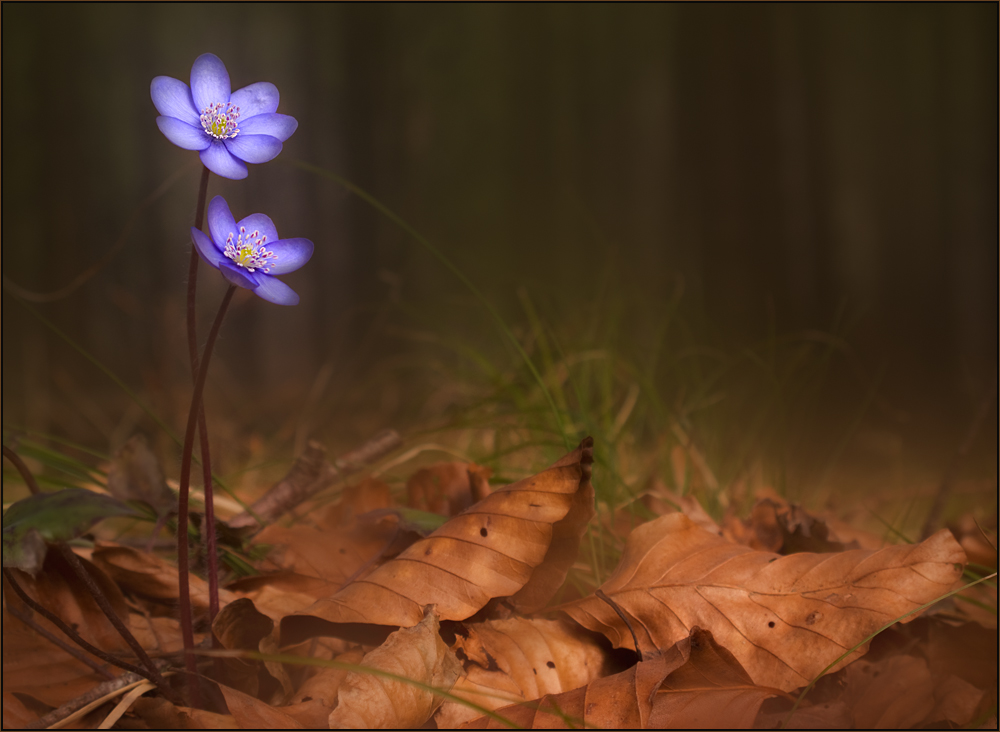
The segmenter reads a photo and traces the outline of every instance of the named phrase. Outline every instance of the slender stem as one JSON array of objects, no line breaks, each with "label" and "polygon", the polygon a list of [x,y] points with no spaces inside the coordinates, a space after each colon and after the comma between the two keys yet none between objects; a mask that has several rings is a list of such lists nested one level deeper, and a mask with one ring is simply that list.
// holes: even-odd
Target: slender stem
[{"label": "slender stem", "polygon": [[[205,498],[205,524],[203,528],[206,545],[205,549],[208,566],[209,604],[209,621],[213,621],[219,610],[217,553],[214,508],[214,496],[209,443],[206,417],[203,406],[199,409],[198,426],[200,438],[199,446],[202,459],[203,487]],[[196,289],[199,259],[196,249],[192,243],[189,267],[187,298],[187,328],[189,356],[193,381],[197,378],[199,367],[196,320]],[[199,190],[194,227],[198,229],[203,228],[208,182],[210,172],[207,167],[203,167]]]},{"label": "slender stem", "polygon": [[34,477],[22,459],[10,448],[3,444],[2,449],[2,454],[14,465],[21,475],[27,486],[32,494],[40,494],[40,489]]},{"label": "slender stem", "polygon": [[189,672],[189,687],[195,697],[198,692],[194,689],[197,670],[194,649],[193,620],[191,613],[188,556],[188,508],[191,465],[195,430],[202,404],[202,396],[213,348],[228,306],[236,289],[235,285],[230,285],[225,294],[208,336],[194,388],[186,429],[182,455],[179,485],[178,542],[179,599],[181,612],[181,626],[184,643],[186,668]]},{"label": "slender stem", "polygon": [[66,544],[57,544],[58,549],[63,557],[70,565],[100,608],[111,623],[133,651],[146,669],[148,673],[147,677],[162,690],[169,688],[150,657],[125,625],[111,604],[107,597],[73,551]]}]

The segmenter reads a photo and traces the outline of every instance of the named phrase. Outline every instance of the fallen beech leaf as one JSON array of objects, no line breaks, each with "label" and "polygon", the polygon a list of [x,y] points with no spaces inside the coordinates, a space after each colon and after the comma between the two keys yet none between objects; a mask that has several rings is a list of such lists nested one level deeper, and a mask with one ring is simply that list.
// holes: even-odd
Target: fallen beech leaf
[{"label": "fallen beech leaf", "polygon": [[[329,716],[338,703],[338,692],[341,684],[349,672],[345,669],[321,667],[303,683],[291,698],[289,706],[281,707],[283,711],[296,719],[302,726],[310,728],[327,727],[329,723]],[[355,648],[335,657],[335,661],[348,664],[360,664],[365,654],[360,648]]]},{"label": "fallen beech leaf", "polygon": [[[918,545],[889,547],[875,552],[858,550],[829,554],[799,553],[783,557],[737,545],[701,529],[682,514],[671,514],[638,527],[628,539],[619,566],[601,589],[629,617],[645,656],[670,647],[697,626],[710,630],[720,644],[730,649],[756,684],[790,691],[810,683],[826,666],[879,627],[946,592],[961,574],[966,555],[946,529]],[[585,627],[605,634],[616,647],[634,648],[632,633],[613,608],[594,595],[559,607]],[[864,654],[868,646],[862,646],[832,669],[836,670]]]},{"label": "fallen beech leaf", "polygon": [[[229,650],[260,650],[260,641],[271,633],[275,626],[274,621],[256,609],[253,602],[246,598],[238,598],[221,609],[212,624],[212,631],[223,647]],[[229,687],[256,697],[260,688],[259,676],[264,664],[260,661],[238,658],[222,658],[221,663],[226,672],[225,679]]]},{"label": "fallen beech leaf", "polygon": [[319,529],[341,527],[350,524],[355,516],[374,510],[391,507],[392,503],[389,486],[381,480],[368,476],[356,484],[350,485],[343,489],[340,500],[329,508],[322,516],[317,525]]},{"label": "fallen beech leaf", "polygon": [[756,685],[730,652],[716,643],[710,632],[694,628],[689,637],[672,648],[670,652],[687,655],[686,661],[668,675],[656,690],[647,726],[653,728],[676,729],[734,729],[751,727],[764,701],[781,693],[779,690]]},{"label": "fallen beech leaf", "polygon": [[927,719],[934,706],[934,686],[926,660],[910,655],[896,655],[873,662],[863,658],[847,667],[844,699],[851,712],[855,728],[866,729],[912,728]]},{"label": "fallen beech leaf", "polygon": [[[491,710],[513,702],[534,699],[547,694],[556,694],[585,685],[607,674],[612,669],[606,651],[591,635],[567,621],[517,617],[504,620],[493,620],[456,628],[453,647],[467,674],[457,681],[452,691],[454,695]],[[480,715],[478,711],[458,703],[445,701],[435,718],[439,728],[453,728]]]},{"label": "fallen beech leaf", "polygon": [[984,702],[988,701],[988,692],[977,688],[957,675],[951,675],[934,684],[934,707],[925,719],[936,727],[943,726],[942,722],[948,722],[952,727],[964,728],[984,712]]},{"label": "fallen beech leaf", "polygon": [[[21,588],[33,599],[71,626],[75,626],[81,637],[106,651],[125,651],[128,646],[97,604],[82,581],[60,552],[48,552],[42,569],[35,578],[19,570],[11,570]],[[127,624],[129,615],[124,597],[118,587],[97,565],[80,556],[79,561],[107,598],[118,616]],[[4,587],[5,599],[58,637],[63,638],[63,633],[47,620],[31,611],[5,582]]]},{"label": "fallen beech leaf", "polygon": [[794,702],[786,697],[774,697],[765,701],[753,724],[753,729],[783,729],[782,725],[788,729],[847,729],[851,727],[852,721],[850,710],[844,702],[839,700],[810,705],[808,701],[796,709],[789,720],[788,716]]},{"label": "fallen beech leaf", "polygon": [[232,717],[240,728],[253,730],[276,729],[302,729],[303,727],[297,720],[280,709],[272,706],[252,696],[222,684],[217,684],[225,698],[226,704]]},{"label": "fallen beech leaf", "polygon": [[[443,698],[425,689],[399,681],[361,672],[349,672],[338,688],[338,704],[329,717],[329,728],[373,728],[386,729],[416,727],[423,725],[441,704]],[[462,672],[461,664],[439,636],[439,620],[429,606],[423,620],[413,627],[402,629],[391,634],[384,644],[365,655],[360,665],[388,672],[448,691]]]},{"label": "fallen beech leaf", "polygon": [[420,469],[409,478],[406,485],[408,504],[414,508],[444,515],[454,516],[489,495],[488,479],[492,473],[490,469],[473,463],[457,462],[442,462]]},{"label": "fallen beech leaf", "polygon": [[[176,566],[160,558],[128,547],[105,541],[97,541],[92,556],[93,563],[109,575],[118,585],[134,594],[162,604],[176,605],[178,597],[178,571]],[[207,612],[209,604],[208,584],[196,575],[190,574],[190,591],[192,607],[198,612]],[[220,603],[224,605],[235,599],[235,595],[224,589],[219,589]]]},{"label": "fallen beech leaf", "polygon": [[328,598],[320,600],[307,609],[281,620],[281,642],[286,645],[317,635],[338,635],[340,624],[369,624],[393,627],[409,627],[421,621],[424,605],[434,604],[440,619],[465,620],[484,606],[491,598],[512,596],[517,605],[534,605],[556,592],[577,552],[572,537],[578,536],[576,524],[593,506],[583,507],[588,495],[593,502],[590,474],[593,441],[587,438],[580,447],[541,473],[499,489],[396,557]]},{"label": "fallen beech leaf", "polygon": [[320,529],[307,526],[284,527],[273,525],[266,528],[255,537],[254,544],[267,544],[272,546],[262,570],[277,569],[326,580],[332,587],[327,596],[338,589],[356,572],[380,554],[395,534],[396,527],[371,523],[361,524],[356,523],[349,527],[333,529]]},{"label": "fallen beech leaf", "polygon": [[[777,690],[754,686],[732,655],[715,643],[710,633],[694,627],[691,635],[670,648],[660,657],[638,663],[626,671],[598,679],[587,685],[561,694],[547,695],[535,701],[507,706],[496,710],[497,714],[520,726],[535,729],[578,727],[620,729],[707,727],[726,728],[751,725],[761,704],[767,698],[781,693]],[[494,719],[483,716],[464,724],[463,728],[502,728],[506,726]]]},{"label": "fallen beech leaf", "polygon": [[2,725],[4,729],[15,729],[26,728],[30,724],[40,718],[39,715],[32,712],[12,692],[4,691],[2,697]]},{"label": "fallen beech leaf", "polygon": [[[5,693],[17,692],[32,695],[54,708],[80,696],[107,679],[82,662],[74,658],[13,616],[4,608],[2,620],[3,664],[2,668],[3,688]],[[51,625],[47,625],[57,637],[64,637]],[[34,619],[42,623],[48,623],[36,615]],[[22,725],[11,725],[15,728]]]},{"label": "fallen beech leaf", "polygon": [[790,504],[782,498],[763,498],[755,504],[748,519],[743,523],[731,516],[722,535],[731,541],[748,545],[754,549],[774,552],[787,555],[799,552],[837,552],[861,547],[857,541],[841,539],[830,527],[827,521],[815,516],[797,504]]}]

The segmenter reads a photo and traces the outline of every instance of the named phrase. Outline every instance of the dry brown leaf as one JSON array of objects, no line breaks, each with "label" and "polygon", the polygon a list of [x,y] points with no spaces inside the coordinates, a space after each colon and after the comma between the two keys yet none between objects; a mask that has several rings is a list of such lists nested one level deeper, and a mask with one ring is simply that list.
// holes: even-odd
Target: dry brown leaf
[{"label": "dry brown leaf", "polygon": [[710,632],[695,628],[689,637],[667,651],[688,656],[684,663],[668,675],[656,690],[647,724],[651,728],[676,729],[736,729],[752,727],[764,700],[780,694],[779,690],[756,685],[730,652],[716,643]]},{"label": "dry brown leaf", "polygon": [[856,540],[840,538],[831,526],[832,522],[814,515],[799,505],[789,503],[782,498],[762,498],[754,506],[748,519],[742,522],[733,516],[728,517],[722,535],[735,543],[740,543],[761,551],[769,551],[787,555],[799,552],[837,552],[862,547]]},{"label": "dry brown leaf", "polygon": [[[517,617],[457,627],[455,641],[452,646],[465,669],[467,675],[457,681],[452,691],[454,695],[491,710],[516,701],[535,699],[547,694],[556,694],[585,685],[609,673],[611,666],[605,650],[593,637],[574,624],[559,620]],[[439,728],[453,728],[481,714],[477,711],[459,703],[445,701],[435,718]]]},{"label": "dry brown leaf", "polygon": [[273,545],[266,561],[260,567],[262,571],[281,570],[324,580],[330,588],[326,595],[332,594],[359,570],[380,554],[394,535],[396,527],[373,524],[354,524],[349,527],[331,528],[318,528],[303,526],[284,527],[273,525],[266,528],[255,537],[254,543]]},{"label": "dry brown leaf", "polygon": [[268,729],[302,729],[303,727],[297,720],[280,709],[272,706],[250,695],[224,685],[217,684],[225,698],[226,704],[233,718],[241,729],[261,730]]},{"label": "dry brown leaf", "polygon": [[828,729],[849,729],[853,723],[848,706],[841,700],[827,701],[816,704],[803,703],[789,718],[789,713],[794,702],[786,697],[775,697],[765,701],[753,724],[753,729],[793,729],[797,730]]},{"label": "dry brown leaf", "polygon": [[[432,716],[442,701],[442,697],[410,684],[362,672],[349,672],[338,688],[338,704],[329,717],[329,728],[372,728],[385,729],[419,727]],[[439,621],[429,606],[422,620],[412,628],[405,628],[391,634],[384,644],[365,655],[360,665],[394,674],[446,691],[450,690],[462,671],[461,664],[439,636]]]},{"label": "dry brown leaf", "polygon": [[653,480],[648,490],[641,498],[644,505],[657,516],[665,515],[669,513],[680,512],[686,515],[696,524],[713,533],[721,534],[721,529],[692,494],[681,495],[667,488],[665,484],[657,478]]},{"label": "dry brown leaf", "polygon": [[583,505],[594,500],[589,478],[593,443],[588,437],[580,447],[543,472],[497,490],[362,579],[349,584],[334,595],[282,620],[281,635],[284,645],[317,635],[339,635],[338,624],[367,624],[410,627],[422,619],[424,605],[434,604],[441,619],[464,620],[479,610],[492,598],[510,596],[517,606],[530,607],[548,599],[558,590],[575,555],[579,540],[577,524],[593,507]]},{"label": "dry brown leaf", "polygon": [[392,501],[389,486],[381,480],[368,476],[356,484],[350,485],[343,489],[340,500],[328,509],[316,524],[319,529],[342,527],[350,524],[355,516],[363,514],[373,510],[391,507]]},{"label": "dry brown leaf", "polygon": [[934,685],[926,661],[922,658],[909,655],[895,655],[873,662],[863,658],[847,667],[844,699],[851,712],[855,728],[870,729],[911,728],[926,720],[934,707]]},{"label": "dry brown leaf", "polygon": [[25,728],[30,724],[38,719],[40,716],[31,711],[11,692],[4,691],[2,697],[2,725],[4,729],[14,729]]},{"label": "dry brown leaf", "polygon": [[442,462],[420,469],[409,478],[406,485],[408,505],[413,508],[449,516],[454,516],[475,503],[484,499],[490,492],[488,480],[493,470],[472,463],[458,462]]},{"label": "dry brown leaf", "polygon": [[[178,571],[176,566],[162,559],[126,546],[104,541],[97,541],[92,556],[93,563],[109,575],[119,586],[133,594],[160,604],[175,606],[178,600]],[[195,612],[202,613],[207,612],[209,604],[208,583],[190,573],[190,594],[192,606]],[[219,589],[220,603],[224,605],[235,599],[235,595],[224,589]]]},{"label": "dry brown leaf", "polygon": [[986,711],[984,703],[991,701],[988,692],[977,688],[957,675],[950,675],[934,684],[934,707],[925,719],[936,727],[945,726],[941,723],[950,723],[953,727],[964,728]]},{"label": "dry brown leaf", "polygon": [[[345,669],[321,667],[315,669],[315,673],[304,682],[290,699],[290,704],[281,709],[294,718],[306,728],[328,727],[330,714],[338,703],[338,691],[342,682],[349,672]],[[364,652],[359,647],[334,657],[335,661],[348,664],[360,664],[364,656]]]},{"label": "dry brown leaf", "polygon": [[[875,552],[858,550],[829,554],[799,553],[784,557],[731,543],[696,526],[683,514],[671,514],[638,527],[629,538],[619,566],[601,589],[629,618],[644,656],[672,646],[697,626],[710,630],[718,642],[731,651],[756,684],[789,691],[810,683],[825,667],[880,626],[945,593],[962,572],[966,555],[946,529],[918,545],[890,547]],[[616,647],[635,648],[631,632],[612,607],[594,595],[560,607],[586,628],[604,633]],[[831,670],[836,670],[867,652],[864,645]]]},{"label": "dry brown leaf", "polygon": [[[598,679],[583,687],[559,694],[545,696],[535,701],[499,708],[496,713],[515,724],[532,729],[579,727],[615,729],[678,728],[702,727],[713,728],[750,727],[762,702],[780,691],[755,686],[733,656],[715,643],[710,633],[694,628],[691,634],[657,658],[639,663],[626,671]],[[502,728],[507,726],[497,720],[483,716],[464,724],[463,728]]]},{"label": "dry brown leaf", "polygon": [[[274,630],[274,621],[257,610],[252,601],[246,598],[238,598],[224,607],[215,618],[212,625],[212,632],[226,650],[260,650],[260,642]],[[229,687],[253,696],[257,697],[260,690],[260,674],[263,669],[263,662],[239,658],[223,658],[220,663],[225,670],[224,679]]]}]

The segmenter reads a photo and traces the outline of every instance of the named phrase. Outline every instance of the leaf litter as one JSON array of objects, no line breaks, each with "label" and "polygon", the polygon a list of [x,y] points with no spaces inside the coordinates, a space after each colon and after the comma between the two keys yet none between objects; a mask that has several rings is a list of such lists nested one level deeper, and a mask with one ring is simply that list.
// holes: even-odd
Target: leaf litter
[{"label": "leaf litter", "polygon": [[[965,519],[917,544],[889,546],[829,516],[817,516],[774,495],[763,496],[743,520],[732,510],[717,524],[690,493],[678,495],[655,479],[633,505],[600,519],[606,533],[625,540],[621,560],[600,587],[586,586],[584,536],[594,523],[593,443],[589,439],[547,469],[505,486],[491,486],[489,469],[470,463],[439,463],[414,473],[406,484],[405,505],[396,505],[388,485],[370,476],[346,488],[332,507],[313,506],[291,524],[272,523],[249,537],[257,575],[234,581],[221,594],[222,612],[207,626],[207,584],[191,575],[206,709],[179,706],[152,690],[118,708],[117,728],[383,728],[454,727],[605,728],[856,728],[996,726],[996,638],[995,526],[989,536]],[[27,727],[121,672],[109,665],[99,673],[47,638],[58,630],[23,604],[4,581],[4,727]],[[101,540],[90,551],[78,550],[87,568],[146,649],[168,667],[181,668],[176,566],[147,552]],[[10,565],[24,591],[71,624],[102,650],[127,657],[129,652],[56,552],[47,553],[33,576]],[[577,598],[558,604],[560,586],[576,571]],[[96,726],[116,705],[108,703],[73,723]],[[921,607],[984,576],[987,580],[920,613]],[[864,640],[899,617],[903,622]],[[157,503],[139,492],[127,497]]]}]

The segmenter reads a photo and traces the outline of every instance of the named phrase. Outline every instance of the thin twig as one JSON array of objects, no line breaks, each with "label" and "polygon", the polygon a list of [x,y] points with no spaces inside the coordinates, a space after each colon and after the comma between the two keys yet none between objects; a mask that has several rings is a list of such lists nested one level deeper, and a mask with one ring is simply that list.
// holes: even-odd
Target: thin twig
[{"label": "thin twig", "polygon": [[[146,675],[133,673],[125,673],[111,680],[101,683],[84,694],[49,712],[37,720],[26,725],[26,729],[46,729],[58,724],[87,706],[127,687],[147,679]],[[169,664],[160,661],[159,666],[165,669]]]},{"label": "thin twig", "polygon": [[989,391],[981,403],[963,442],[953,456],[943,476],[934,501],[921,532],[922,539],[928,538],[939,524],[955,478],[964,460],[970,452],[982,425],[989,413],[997,397],[997,379],[995,378]]},{"label": "thin twig", "polygon": [[644,660],[644,654],[639,645],[636,634],[631,623],[620,607],[601,590],[597,589],[594,594],[611,607],[619,616],[629,630],[633,638],[636,653],[639,655],[640,661]]},{"label": "thin twig", "polygon": [[159,672],[151,659],[143,648],[124,624],[106,596],[72,550],[66,544],[57,544],[58,549],[88,590],[90,594],[112,624],[136,655],[148,672],[148,678],[167,696],[171,695],[170,688]]},{"label": "thin twig", "polygon": [[20,457],[10,448],[5,445],[2,446],[3,455],[14,465],[21,475],[31,493],[36,495],[41,492],[39,487],[33,475]]},{"label": "thin twig", "polygon": [[84,653],[53,634],[11,603],[6,606],[6,610],[13,616],[50,642],[89,667],[96,673],[110,680],[116,678],[106,668],[92,659]]},{"label": "thin twig", "polygon": [[393,430],[384,430],[356,449],[343,455],[331,464],[325,458],[326,450],[320,443],[310,440],[305,451],[295,462],[287,475],[251,506],[251,512],[244,512],[232,518],[228,523],[230,528],[260,528],[275,521],[283,515],[303,502],[331,485],[337,480],[357,472],[401,445],[403,439]]}]

